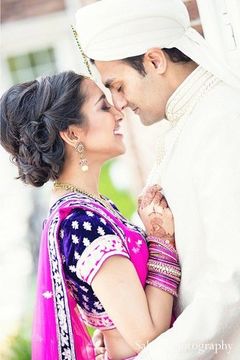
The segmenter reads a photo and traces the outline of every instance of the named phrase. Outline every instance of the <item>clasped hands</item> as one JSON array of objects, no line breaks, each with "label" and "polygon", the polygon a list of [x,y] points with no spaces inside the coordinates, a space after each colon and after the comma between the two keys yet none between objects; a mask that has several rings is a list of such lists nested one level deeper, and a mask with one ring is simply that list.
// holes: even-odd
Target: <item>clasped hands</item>
[{"label": "clasped hands", "polygon": [[169,240],[172,245],[175,245],[174,236],[174,225],[173,216],[171,211],[165,198],[161,192],[161,187],[158,185],[153,185],[153,186],[146,188],[143,193],[139,196],[138,201],[138,213],[145,227],[147,235]]}]

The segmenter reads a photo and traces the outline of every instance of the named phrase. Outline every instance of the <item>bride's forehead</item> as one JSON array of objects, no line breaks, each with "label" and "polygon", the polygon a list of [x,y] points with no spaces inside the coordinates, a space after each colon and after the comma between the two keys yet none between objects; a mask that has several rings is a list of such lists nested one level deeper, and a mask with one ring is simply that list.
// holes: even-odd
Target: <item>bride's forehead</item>
[{"label": "bride's forehead", "polygon": [[83,91],[85,94],[85,103],[88,104],[86,103],[96,104],[97,101],[101,98],[105,97],[105,95],[103,91],[100,88],[94,81],[90,79],[86,79],[84,82],[83,87]]},{"label": "bride's forehead", "polygon": [[100,94],[101,96],[102,91],[99,87],[92,79],[88,78],[84,80],[84,82],[83,86],[84,86],[86,91],[89,95],[94,94],[94,95],[97,94],[97,95]]}]

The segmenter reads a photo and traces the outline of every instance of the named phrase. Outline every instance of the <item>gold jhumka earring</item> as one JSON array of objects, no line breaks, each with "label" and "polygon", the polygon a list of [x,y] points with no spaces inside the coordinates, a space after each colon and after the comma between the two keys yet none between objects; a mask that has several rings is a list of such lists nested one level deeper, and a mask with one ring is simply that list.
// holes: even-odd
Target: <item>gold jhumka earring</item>
[{"label": "gold jhumka earring", "polygon": [[84,144],[82,142],[78,142],[75,146],[76,151],[80,154],[80,164],[79,162],[82,171],[84,172],[88,171],[89,167],[88,161],[87,160],[84,156],[85,148]]}]

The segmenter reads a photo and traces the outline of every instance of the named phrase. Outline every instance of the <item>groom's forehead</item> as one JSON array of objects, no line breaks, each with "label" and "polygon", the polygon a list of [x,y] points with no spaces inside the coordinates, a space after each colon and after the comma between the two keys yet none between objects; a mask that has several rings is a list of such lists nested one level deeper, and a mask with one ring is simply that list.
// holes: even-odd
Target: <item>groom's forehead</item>
[{"label": "groom's forehead", "polygon": [[127,64],[120,60],[115,60],[117,61],[95,61],[95,65],[96,65],[99,72],[100,72],[101,76],[103,82],[106,87],[110,87],[113,83],[118,81],[122,79],[123,77],[127,75],[127,73],[130,69],[130,68]]},{"label": "groom's forehead", "polygon": [[119,76],[121,76],[122,70],[122,63],[118,61],[95,61],[95,64],[97,68],[100,73],[102,80],[102,81],[106,87],[110,87],[114,82],[118,81]]}]

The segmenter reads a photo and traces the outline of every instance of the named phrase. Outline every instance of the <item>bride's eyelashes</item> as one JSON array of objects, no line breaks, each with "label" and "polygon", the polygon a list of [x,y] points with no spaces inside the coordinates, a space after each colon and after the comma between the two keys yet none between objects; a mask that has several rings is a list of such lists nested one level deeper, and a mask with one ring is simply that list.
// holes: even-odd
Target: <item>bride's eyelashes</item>
[{"label": "bride's eyelashes", "polygon": [[109,111],[111,109],[111,105],[106,101],[104,99],[103,104],[101,108],[101,110],[105,111]]}]

